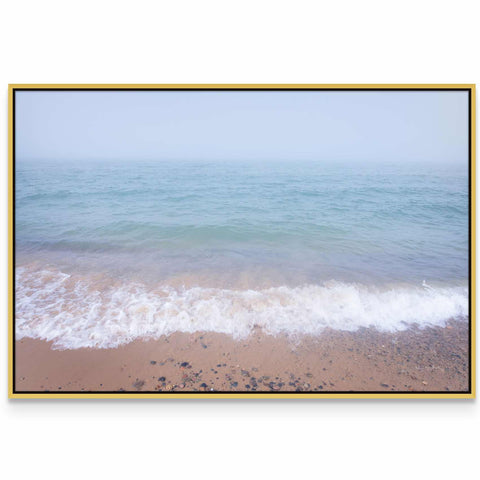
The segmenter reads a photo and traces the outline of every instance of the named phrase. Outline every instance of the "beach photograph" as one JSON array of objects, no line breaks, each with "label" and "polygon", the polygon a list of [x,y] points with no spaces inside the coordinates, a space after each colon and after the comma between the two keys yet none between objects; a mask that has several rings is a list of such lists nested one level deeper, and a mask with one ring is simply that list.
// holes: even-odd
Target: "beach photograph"
[{"label": "beach photograph", "polygon": [[472,209],[472,88],[243,86],[32,88],[19,86],[11,91],[12,163],[11,338],[12,394],[98,396],[217,397],[427,395],[472,395]]}]

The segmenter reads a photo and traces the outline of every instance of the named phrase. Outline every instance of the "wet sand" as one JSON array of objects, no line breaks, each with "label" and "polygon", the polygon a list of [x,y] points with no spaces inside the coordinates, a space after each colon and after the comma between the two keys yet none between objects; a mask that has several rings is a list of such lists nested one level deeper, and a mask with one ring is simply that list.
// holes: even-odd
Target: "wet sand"
[{"label": "wet sand", "polygon": [[412,329],[396,333],[382,333],[372,329],[364,329],[354,332],[327,330],[321,336],[292,338],[268,336],[258,331],[243,341],[236,341],[226,335],[214,333],[177,333],[157,340],[138,341],[113,349],[101,349],[53,350],[48,342],[26,338],[16,342],[15,355],[15,392],[138,392],[293,392],[390,392],[467,392],[469,387],[469,345],[468,324],[464,322],[452,322],[445,328]]}]

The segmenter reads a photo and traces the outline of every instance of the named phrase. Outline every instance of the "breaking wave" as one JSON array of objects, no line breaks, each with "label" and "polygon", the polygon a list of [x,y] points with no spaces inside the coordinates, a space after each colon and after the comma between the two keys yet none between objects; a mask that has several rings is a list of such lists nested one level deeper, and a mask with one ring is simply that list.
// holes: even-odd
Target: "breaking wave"
[{"label": "breaking wave", "polygon": [[354,331],[362,327],[373,327],[381,331],[399,331],[411,327],[444,326],[448,320],[468,318],[468,287],[431,287],[426,284],[416,286],[401,284],[381,288],[367,285],[330,281],[321,284],[292,287],[283,286],[256,290],[240,290],[198,287],[188,288],[176,288],[166,285],[159,285],[153,288],[140,283],[115,281],[98,276],[72,276],[54,269],[33,270],[19,266],[16,270],[16,338],[30,337],[51,341],[56,349],[72,349],[84,347],[111,348],[139,339],[154,339],[176,332],[216,332],[228,334],[238,339],[247,337],[255,328],[266,334],[319,335],[326,328]]}]

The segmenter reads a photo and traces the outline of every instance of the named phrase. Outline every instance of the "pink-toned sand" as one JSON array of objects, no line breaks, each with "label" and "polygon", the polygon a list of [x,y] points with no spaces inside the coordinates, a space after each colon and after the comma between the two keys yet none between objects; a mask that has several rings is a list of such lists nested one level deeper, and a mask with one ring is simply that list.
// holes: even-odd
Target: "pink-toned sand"
[{"label": "pink-toned sand", "polygon": [[17,392],[33,391],[44,392],[74,391],[81,392],[129,391],[158,392],[234,391],[238,392],[287,391],[321,392],[330,391],[358,391],[381,392],[393,391],[422,392],[426,391],[465,392],[469,389],[468,324],[457,322],[443,328],[431,328],[393,333],[380,333],[372,329],[365,329],[355,332],[327,331],[319,337],[304,337],[295,339],[270,336],[257,332],[244,341],[236,341],[224,334],[206,333],[189,334],[179,333],[153,341],[136,341],[115,349],[101,349],[53,350],[48,342],[26,338],[16,342],[15,355],[15,388]]}]

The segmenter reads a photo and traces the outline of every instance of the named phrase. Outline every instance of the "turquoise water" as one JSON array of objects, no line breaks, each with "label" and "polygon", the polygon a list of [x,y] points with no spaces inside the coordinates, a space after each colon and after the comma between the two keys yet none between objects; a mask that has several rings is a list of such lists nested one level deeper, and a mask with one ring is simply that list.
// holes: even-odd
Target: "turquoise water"
[{"label": "turquoise water", "polygon": [[[383,164],[311,162],[199,162],[86,161],[81,163],[41,161],[16,163],[16,201],[17,333],[51,339],[70,348],[83,345],[112,346],[140,336],[153,336],[176,330],[216,330],[242,336],[260,321],[265,331],[272,333],[287,331],[316,333],[326,326],[349,329],[372,325],[393,330],[414,323],[438,324],[468,312],[468,173],[466,165]],[[87,342],[81,328],[104,321],[115,326],[116,337],[104,326]],[[59,325],[68,318],[78,331],[77,340],[69,339]],[[268,304],[261,312],[256,310],[248,294]],[[141,314],[127,310],[145,296]],[[299,314],[309,318],[307,324],[297,325]],[[78,312],[79,298],[87,303]],[[40,312],[45,323],[37,326]],[[172,313],[165,312],[168,305],[174,305]]]}]

